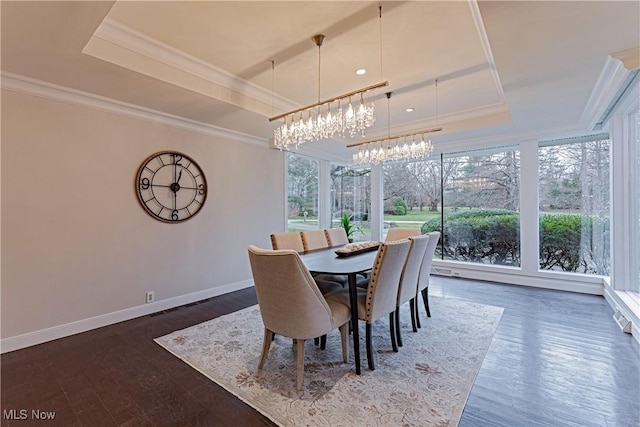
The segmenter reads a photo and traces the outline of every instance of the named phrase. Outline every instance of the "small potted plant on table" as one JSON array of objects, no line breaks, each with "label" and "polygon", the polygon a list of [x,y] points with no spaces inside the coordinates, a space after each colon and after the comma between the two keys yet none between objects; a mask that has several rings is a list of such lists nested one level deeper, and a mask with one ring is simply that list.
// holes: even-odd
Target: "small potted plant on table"
[{"label": "small potted plant on table", "polygon": [[356,231],[362,232],[359,227],[356,226],[351,223],[351,218],[348,214],[344,213],[341,219],[341,225],[342,227],[345,231],[347,235],[349,242],[352,243],[353,241],[353,236]]}]

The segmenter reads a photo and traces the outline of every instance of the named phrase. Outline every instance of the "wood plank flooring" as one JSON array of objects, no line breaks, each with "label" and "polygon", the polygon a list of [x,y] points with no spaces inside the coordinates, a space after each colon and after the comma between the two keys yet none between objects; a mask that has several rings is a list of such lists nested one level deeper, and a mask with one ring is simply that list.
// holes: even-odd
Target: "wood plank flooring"
[{"label": "wood plank flooring", "polygon": [[[433,276],[430,295],[504,307],[505,311],[491,346],[476,380],[459,426],[640,426],[640,351],[630,335],[623,334],[613,320],[611,310],[602,297]],[[153,338],[256,304],[255,294],[252,288],[6,354],[0,357],[2,426],[56,425],[67,426],[269,426],[274,424],[154,343]],[[33,410],[56,412],[53,422],[33,419]],[[27,414],[27,420],[9,420],[11,409],[19,418],[23,409]],[[423,333],[428,332],[428,321],[422,308]]]}]

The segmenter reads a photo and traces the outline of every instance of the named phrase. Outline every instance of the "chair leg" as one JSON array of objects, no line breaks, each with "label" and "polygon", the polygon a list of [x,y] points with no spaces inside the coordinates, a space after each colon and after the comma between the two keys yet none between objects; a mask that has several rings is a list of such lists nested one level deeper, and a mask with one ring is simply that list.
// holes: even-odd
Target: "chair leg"
[{"label": "chair leg", "polygon": [[422,295],[423,299],[427,314],[427,317],[431,317],[430,309],[429,304],[428,291],[428,287],[426,287],[426,288],[422,290]]},{"label": "chair leg", "polygon": [[396,340],[398,348],[403,346],[401,335],[400,324],[400,307],[396,307],[396,309],[394,313],[395,315],[395,320]]},{"label": "chair leg", "polygon": [[297,376],[296,387],[298,391],[302,390],[303,383],[304,367],[304,346],[305,340],[301,339],[296,339],[296,366]]},{"label": "chair leg", "polygon": [[398,348],[396,339],[395,330],[396,330],[395,325],[395,321],[394,313],[396,312],[390,312],[389,315],[390,336],[391,337],[392,347],[394,352],[398,352]]},{"label": "chair leg", "polygon": [[410,301],[410,311],[412,323],[412,326],[413,332],[417,332],[416,313],[416,300],[417,299],[413,298]]},{"label": "chair leg", "polygon": [[321,350],[325,350],[326,348],[326,344],[327,338],[326,334],[320,337],[320,346]]},{"label": "chair leg", "polygon": [[396,328],[396,343],[398,343],[398,347],[402,347],[402,334],[400,331],[400,307],[396,307],[395,315],[396,317],[396,322],[395,320]]},{"label": "chair leg", "polygon": [[263,346],[262,349],[261,356],[258,367],[259,370],[262,369],[266,361],[270,347],[272,341],[275,334],[267,329],[265,327],[264,332]]},{"label": "chair leg", "polygon": [[349,329],[350,322],[347,322],[341,326],[340,327],[341,341],[342,345],[343,361],[344,363],[348,363],[349,353],[348,341]]},{"label": "chair leg", "polygon": [[368,366],[370,370],[375,370],[374,359],[373,361],[372,342],[372,327],[370,323],[366,323],[366,349],[368,364]]},{"label": "chair leg", "polygon": [[320,339],[319,337],[315,337],[314,340],[314,345],[316,345],[316,346],[320,344]]}]

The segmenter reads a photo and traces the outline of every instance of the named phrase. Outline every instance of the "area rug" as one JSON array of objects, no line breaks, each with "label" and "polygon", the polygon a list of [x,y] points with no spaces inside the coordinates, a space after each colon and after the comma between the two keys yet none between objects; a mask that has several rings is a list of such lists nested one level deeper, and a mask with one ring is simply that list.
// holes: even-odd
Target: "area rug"
[{"label": "area rug", "polygon": [[408,305],[401,307],[401,321],[403,344],[398,353],[392,352],[387,319],[381,319],[373,325],[376,370],[372,371],[367,368],[363,326],[361,321],[361,348],[362,376],[355,375],[352,347],[349,364],[342,363],[339,331],[335,331],[327,337],[326,350],[321,350],[311,339],[305,343],[305,364],[304,391],[296,391],[295,350],[291,339],[279,336],[273,341],[267,362],[260,373],[257,368],[263,337],[263,326],[258,305],[155,339],[158,344],[281,426],[457,426],[471,389],[488,349],[502,314],[503,308],[470,303],[454,299],[431,297],[432,318],[422,317],[422,328],[416,333],[412,332]]}]

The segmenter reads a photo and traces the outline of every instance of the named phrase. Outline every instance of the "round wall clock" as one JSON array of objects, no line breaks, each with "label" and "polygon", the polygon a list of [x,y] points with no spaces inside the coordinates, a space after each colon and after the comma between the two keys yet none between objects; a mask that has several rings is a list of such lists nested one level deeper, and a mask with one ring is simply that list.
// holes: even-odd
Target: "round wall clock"
[{"label": "round wall clock", "polygon": [[205,177],[197,163],[187,156],[181,153],[170,151],[164,151],[152,155],[143,162],[138,171],[136,179],[136,187],[139,200],[146,211],[154,218],[160,221],[170,223],[181,222],[189,219],[198,213],[204,204],[207,193],[207,185]]}]

